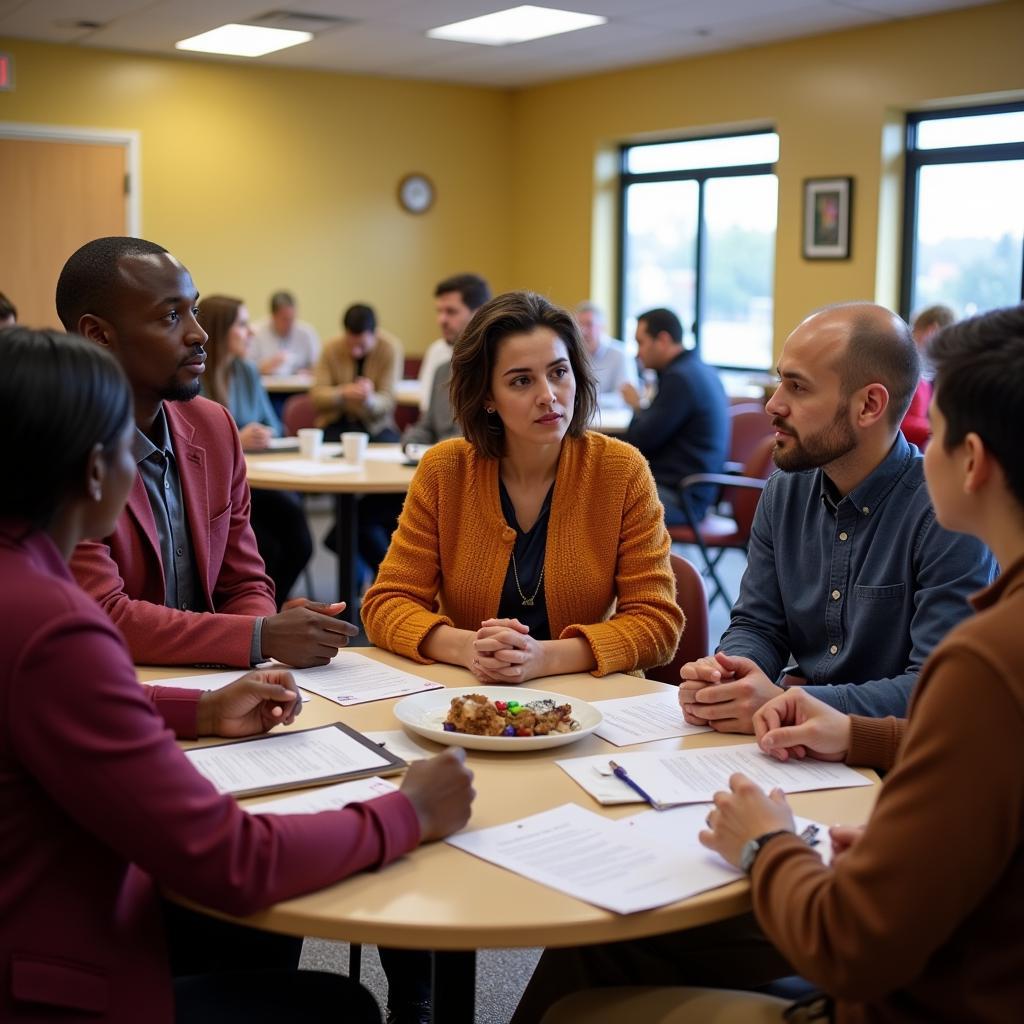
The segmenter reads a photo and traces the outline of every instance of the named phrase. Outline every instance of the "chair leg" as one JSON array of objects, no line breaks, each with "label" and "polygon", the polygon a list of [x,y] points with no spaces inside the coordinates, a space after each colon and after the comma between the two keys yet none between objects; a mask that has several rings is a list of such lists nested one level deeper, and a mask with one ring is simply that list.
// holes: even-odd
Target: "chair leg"
[{"label": "chair leg", "polygon": [[728,608],[732,608],[732,600],[716,571],[717,564],[724,553],[724,549],[718,549],[716,557],[712,559],[698,527],[690,511],[689,505],[684,494],[680,503],[688,525],[693,534],[705,565],[707,572],[714,584],[714,589],[708,601],[709,609],[718,597],[722,597]]}]

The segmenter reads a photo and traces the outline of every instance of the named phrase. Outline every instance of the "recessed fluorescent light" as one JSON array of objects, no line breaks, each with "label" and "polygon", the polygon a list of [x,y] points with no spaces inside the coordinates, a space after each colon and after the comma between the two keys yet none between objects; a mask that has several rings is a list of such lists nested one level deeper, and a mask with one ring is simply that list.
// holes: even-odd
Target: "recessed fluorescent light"
[{"label": "recessed fluorescent light", "polygon": [[606,17],[529,5],[525,5],[431,29],[426,33],[428,37],[487,45],[504,45],[522,42],[603,24],[607,22]]},{"label": "recessed fluorescent light", "polygon": [[310,32],[261,27],[241,24],[226,24],[212,30],[180,41],[175,44],[176,49],[249,57],[256,57],[309,41],[314,37]]}]

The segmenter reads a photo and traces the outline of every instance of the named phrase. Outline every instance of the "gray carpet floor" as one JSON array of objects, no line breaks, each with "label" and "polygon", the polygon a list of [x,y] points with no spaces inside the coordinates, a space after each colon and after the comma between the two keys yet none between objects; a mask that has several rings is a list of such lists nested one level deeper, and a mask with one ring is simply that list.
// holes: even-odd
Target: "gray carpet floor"
[{"label": "gray carpet floor", "polygon": [[[476,1024],[507,1024],[540,954],[538,949],[484,950],[478,956],[477,981]],[[330,500],[319,499],[310,500],[308,508],[310,524],[315,543],[315,553],[311,562],[312,596],[319,600],[335,600],[337,590],[336,559],[321,543],[334,517]],[[303,947],[302,967],[348,974],[348,944],[307,939]],[[374,946],[363,947],[361,981],[375,996],[383,1008],[386,998],[387,984]],[[720,565],[720,576],[735,599],[745,562],[741,552],[728,552]],[[710,610],[710,639],[712,650],[728,624],[728,611],[720,599]],[[699,552],[679,545],[676,551],[699,565]],[[306,593],[307,581],[301,578],[294,593]]]}]

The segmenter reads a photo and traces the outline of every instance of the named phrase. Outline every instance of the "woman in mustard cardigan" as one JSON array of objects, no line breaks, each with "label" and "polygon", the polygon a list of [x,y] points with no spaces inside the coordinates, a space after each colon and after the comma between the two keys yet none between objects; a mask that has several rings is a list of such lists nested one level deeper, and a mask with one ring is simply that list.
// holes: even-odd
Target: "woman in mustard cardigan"
[{"label": "woman in mustard cardigan", "polygon": [[597,675],[653,667],[671,660],[681,635],[683,616],[677,604],[662,509],[647,462],[634,447],[586,429],[596,410],[595,383],[578,329],[571,315],[532,292],[499,295],[477,311],[453,349],[451,395],[453,411],[466,436],[438,444],[424,456],[413,481],[387,555],[363,604],[363,622],[372,643],[421,662],[439,661],[464,666],[485,682],[515,683],[554,674],[590,671]]}]

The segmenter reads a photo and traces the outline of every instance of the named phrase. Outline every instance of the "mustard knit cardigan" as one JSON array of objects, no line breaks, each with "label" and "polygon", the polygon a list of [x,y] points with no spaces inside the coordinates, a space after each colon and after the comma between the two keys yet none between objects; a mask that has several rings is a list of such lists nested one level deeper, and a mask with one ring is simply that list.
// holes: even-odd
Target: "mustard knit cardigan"
[{"label": "mustard knit cardigan", "polygon": [[[552,638],[584,637],[594,653],[597,675],[657,666],[673,658],[685,619],[675,600],[675,585],[669,559],[670,543],[653,479],[646,460],[632,445],[590,431],[580,438],[564,438],[551,505],[544,565],[544,586]],[[427,634],[440,623],[476,631],[482,621],[496,615],[516,535],[504,519],[499,498],[499,461],[482,457],[466,440],[458,437],[434,446],[423,458],[413,480],[387,554],[362,605],[362,619],[371,643],[426,664],[419,648]]]}]

